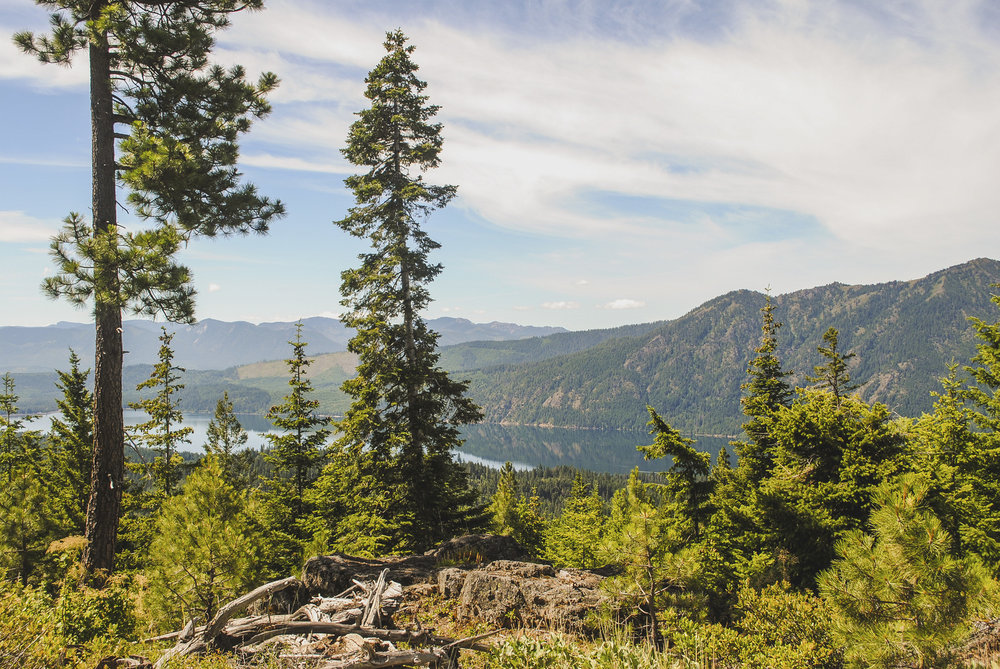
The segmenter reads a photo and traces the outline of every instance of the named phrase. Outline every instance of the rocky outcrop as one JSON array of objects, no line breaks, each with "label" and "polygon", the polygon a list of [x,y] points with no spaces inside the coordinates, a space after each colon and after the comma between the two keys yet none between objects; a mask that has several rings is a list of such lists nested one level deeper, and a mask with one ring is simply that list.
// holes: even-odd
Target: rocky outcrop
[{"label": "rocky outcrop", "polygon": [[551,565],[501,560],[487,564],[480,568],[465,571],[453,570],[438,574],[439,594],[449,598],[457,589],[459,598],[458,614],[460,618],[480,621],[493,626],[505,627],[524,626],[580,632],[593,632],[595,624],[590,615],[608,598],[599,588],[604,577],[586,570],[568,569],[556,570]]},{"label": "rocky outcrop", "polygon": [[590,616],[608,597],[599,589],[605,575],[592,571],[575,569],[556,569],[548,564],[526,561],[528,552],[510,537],[486,534],[458,537],[442,544],[424,555],[375,559],[360,558],[339,554],[312,558],[304,565],[302,580],[312,595],[333,596],[350,588],[354,580],[373,580],[385,567],[390,570],[391,578],[401,584],[411,597],[422,597],[431,593],[456,603],[456,614],[461,620],[480,621],[491,626],[508,628],[524,626],[588,633],[596,630]]}]

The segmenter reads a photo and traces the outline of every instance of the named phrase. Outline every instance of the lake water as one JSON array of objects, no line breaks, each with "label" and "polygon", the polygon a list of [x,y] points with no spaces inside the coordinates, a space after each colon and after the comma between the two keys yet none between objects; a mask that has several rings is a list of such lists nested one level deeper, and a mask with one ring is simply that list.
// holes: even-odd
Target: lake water
[{"label": "lake water", "polygon": [[[644,471],[664,471],[669,465],[669,461],[649,462],[636,450],[636,445],[652,443],[652,435],[638,431],[618,431],[490,425],[467,426],[462,432],[466,444],[456,452],[456,459],[497,467],[510,460],[517,469],[530,469],[537,466],[551,467],[565,465],[580,469],[612,473],[626,473],[637,466]],[[238,415],[239,420],[248,433],[248,448],[258,449],[270,445],[264,435],[273,429],[269,421],[261,415]],[[182,446],[180,450],[201,452],[207,437],[207,427],[212,418],[212,414],[186,414],[183,425],[193,428],[190,444]],[[724,437],[695,437],[697,448],[712,454],[713,462],[722,446],[728,446],[729,439]],[[125,410],[125,425],[135,425],[146,420],[144,412]]]}]

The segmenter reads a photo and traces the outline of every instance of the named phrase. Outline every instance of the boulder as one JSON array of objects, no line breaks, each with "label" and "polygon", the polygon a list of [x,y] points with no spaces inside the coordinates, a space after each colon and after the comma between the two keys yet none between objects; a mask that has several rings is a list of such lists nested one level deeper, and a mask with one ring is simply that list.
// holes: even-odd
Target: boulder
[{"label": "boulder", "polygon": [[528,551],[511,537],[502,535],[484,534],[473,534],[454,538],[425,553],[426,556],[432,557],[439,561],[450,562],[458,564],[467,564],[472,563],[481,564],[493,562],[499,560],[523,560],[529,557]]},{"label": "boulder", "polygon": [[461,620],[474,620],[497,626],[510,627],[517,625],[589,633],[596,632],[596,624],[589,615],[608,599],[599,588],[604,577],[589,571],[573,569],[556,570],[550,565],[504,560],[500,560],[472,570],[448,569],[438,573],[438,593],[445,597],[453,596],[460,581],[458,615]]}]

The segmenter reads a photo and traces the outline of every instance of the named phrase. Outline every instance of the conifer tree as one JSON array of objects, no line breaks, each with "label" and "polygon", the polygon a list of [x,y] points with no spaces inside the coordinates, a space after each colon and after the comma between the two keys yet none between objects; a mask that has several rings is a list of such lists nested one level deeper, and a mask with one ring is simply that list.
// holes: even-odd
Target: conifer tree
[{"label": "conifer tree", "polygon": [[59,371],[56,385],[62,392],[62,398],[57,400],[60,417],[52,417],[51,424],[52,462],[50,466],[58,493],[55,498],[66,521],[71,534],[82,535],[85,530],[85,517],[90,485],[91,449],[93,438],[93,397],[87,386],[88,370],[80,370],[78,355],[70,348],[69,364],[70,368],[68,372]]},{"label": "conifer tree", "polygon": [[23,417],[18,417],[19,411],[18,403],[20,398],[16,393],[16,386],[13,378],[8,371],[0,380],[2,384],[2,393],[0,393],[0,470],[10,478],[16,466],[24,461],[24,449],[23,442],[25,438],[23,431],[25,424],[34,418],[33,416]]},{"label": "conifer tree", "polygon": [[739,444],[738,454],[742,471],[748,476],[751,483],[756,484],[765,476],[772,462],[772,446],[768,439],[768,417],[780,407],[789,405],[793,392],[786,379],[792,372],[783,370],[776,353],[778,344],[777,333],[783,324],[774,318],[774,305],[768,292],[765,296],[765,305],[761,308],[762,318],[762,335],[760,343],[754,350],[756,354],[747,367],[747,379],[740,387],[745,393],[741,399],[742,411],[749,418],[742,426],[750,442]]},{"label": "conifer tree", "polygon": [[301,340],[302,322],[296,325],[296,339],[289,342],[293,349],[293,356],[286,361],[290,375],[289,383],[290,390],[281,403],[270,408],[266,416],[281,433],[265,435],[271,446],[264,458],[273,465],[276,479],[286,482],[290,487],[291,512],[297,521],[304,517],[306,489],[315,481],[324,460],[323,445],[330,432],[326,427],[330,423],[329,419],[318,414],[319,401],[311,398],[313,388],[308,376],[308,368],[311,362],[306,355],[307,343]]},{"label": "conifer tree", "polygon": [[836,328],[831,327],[823,334],[823,340],[827,346],[819,345],[817,350],[828,362],[814,367],[814,375],[806,377],[809,382],[816,383],[818,388],[830,390],[839,407],[842,396],[857,388],[858,384],[851,384],[847,361],[855,357],[856,353],[841,354],[838,349],[838,340],[839,334]]},{"label": "conifer tree", "polygon": [[694,440],[683,437],[677,430],[665,422],[651,406],[646,406],[650,416],[649,425],[654,436],[654,444],[637,447],[646,459],[658,459],[670,456],[673,462],[666,474],[668,492],[678,500],[683,519],[689,523],[692,530],[691,539],[697,539],[708,514],[707,504],[711,489],[711,480],[709,479],[711,458],[710,454],[700,452],[692,447]]},{"label": "conifer tree", "polygon": [[163,621],[177,626],[196,616],[203,624],[211,619],[221,605],[242,593],[253,580],[251,572],[252,548],[244,527],[244,505],[242,497],[226,482],[215,456],[208,456],[184,482],[179,493],[162,504],[155,517],[156,529],[150,550],[151,562],[149,571],[154,612]]},{"label": "conifer tree", "polygon": [[506,462],[500,471],[497,489],[488,508],[493,517],[493,530],[499,534],[512,536],[520,544],[534,553],[538,552],[542,546],[545,521],[541,514],[539,497],[533,490],[531,497],[518,494],[512,463]]},{"label": "conifer tree", "polygon": [[[122,408],[122,310],[143,314],[163,313],[168,319],[187,322],[193,320],[193,293],[189,271],[175,260],[175,253],[194,236],[267,231],[269,223],[283,214],[282,204],[259,195],[252,185],[241,183],[237,165],[239,135],[270,111],[265,96],[278,83],[275,75],[266,72],[256,84],[247,81],[243,67],[224,68],[208,64],[215,32],[228,26],[232,12],[261,9],[264,0],[162,0],[35,0],[51,12],[52,33],[38,36],[26,31],[13,36],[18,47],[45,63],[69,64],[76,53],[86,49],[89,56],[90,108],[92,139],[92,220],[71,212],[63,232],[53,238],[52,253],[59,270],[43,284],[48,294],[81,305],[92,302],[95,322],[95,404],[91,494],[87,510],[85,566],[93,576],[113,570],[123,477],[124,439]],[[149,225],[126,230],[117,223],[117,183],[128,189],[131,211]]]},{"label": "conifer tree", "polygon": [[401,494],[400,517],[392,520],[403,543],[421,549],[455,533],[484,525],[487,517],[469,489],[465,472],[452,461],[451,450],[460,445],[459,426],[480,420],[481,412],[465,395],[467,384],[454,380],[438,366],[437,334],[429,330],[420,313],[430,302],[427,284],[441,272],[441,266],[430,262],[427,255],[439,246],[421,227],[422,220],[435,209],[445,206],[456,194],[456,186],[430,185],[418,173],[437,166],[442,145],[441,125],[432,121],[439,108],[429,103],[411,55],[414,50],[401,30],[387,33],[384,44],[387,54],[366,78],[366,96],[371,102],[351,127],[344,154],[349,161],[368,170],[344,180],[355,196],[355,204],[337,225],[350,234],[369,239],[373,250],[360,256],[361,266],[342,273],[343,323],[357,331],[348,348],[359,356],[356,378],[345,382],[343,389],[354,401],[338,427],[344,433],[337,446],[365,465],[366,474]]},{"label": "conifer tree", "polygon": [[592,568],[601,566],[600,546],[605,534],[606,520],[603,501],[598,494],[596,487],[588,488],[584,483],[582,477],[578,472],[574,479],[570,495],[567,499],[561,512],[546,528],[544,540],[544,557],[559,566],[569,566],[583,568]]},{"label": "conifer tree", "polygon": [[978,559],[972,556],[958,558],[950,552],[951,539],[938,520],[925,506],[928,484],[918,476],[908,473],[894,482],[884,482],[878,492],[878,507],[871,517],[872,535],[854,529],[837,543],[838,560],[819,579],[820,592],[836,611],[835,629],[851,667],[913,667],[927,668],[956,666],[956,644],[968,636],[972,620],[990,603],[996,587]]},{"label": "conifer tree", "polygon": [[319,401],[311,398],[313,389],[307,373],[311,362],[306,355],[306,343],[301,338],[302,323],[296,323],[296,339],[289,342],[293,350],[292,358],[287,359],[290,390],[281,403],[270,408],[267,416],[280,433],[265,435],[271,447],[263,456],[272,466],[271,474],[258,494],[260,501],[260,522],[264,532],[268,533],[274,570],[278,572],[300,566],[303,550],[313,537],[329,531],[325,524],[317,527],[316,510],[309,489],[316,480],[326,457],[322,446],[329,435],[329,419],[318,414]]},{"label": "conifer tree", "polygon": [[194,431],[189,427],[182,427],[183,415],[180,409],[180,399],[175,397],[185,386],[179,382],[179,373],[186,370],[173,364],[172,334],[164,327],[159,338],[161,344],[158,354],[158,361],[154,366],[149,378],[137,385],[137,390],[155,389],[156,395],[129,404],[130,408],[143,411],[147,414],[149,420],[136,426],[135,431],[141,441],[158,453],[151,468],[155,490],[167,496],[172,495],[180,477],[179,467],[182,461],[178,453],[178,446],[183,443],[190,443],[189,435]]},{"label": "conifer tree", "polygon": [[234,407],[225,390],[222,398],[218,400],[214,415],[207,428],[207,440],[205,444],[206,453],[213,456],[217,461],[223,476],[228,484],[238,491],[246,489],[250,484],[250,475],[253,453],[245,450],[237,451],[245,446],[250,436],[242,426],[234,411]]}]

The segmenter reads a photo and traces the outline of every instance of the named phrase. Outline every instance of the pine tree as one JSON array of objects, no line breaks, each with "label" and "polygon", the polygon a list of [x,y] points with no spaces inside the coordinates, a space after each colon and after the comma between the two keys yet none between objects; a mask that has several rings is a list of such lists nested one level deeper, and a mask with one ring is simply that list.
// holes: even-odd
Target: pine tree
[{"label": "pine tree", "polygon": [[[52,11],[50,35],[16,34],[17,46],[46,63],[69,64],[76,52],[88,50],[92,141],[92,221],[72,212],[67,218],[65,230],[53,239],[52,253],[59,270],[43,284],[48,294],[81,305],[92,301],[95,323],[95,401],[92,482],[87,512],[85,566],[94,577],[113,570],[123,475],[124,445],[122,407],[122,310],[146,314],[163,313],[168,319],[187,322],[193,320],[193,293],[189,271],[175,260],[175,253],[194,236],[266,231],[270,222],[284,214],[281,203],[259,196],[252,185],[239,183],[237,137],[270,111],[265,96],[278,83],[275,75],[266,72],[255,85],[246,81],[244,68],[209,66],[214,32],[226,28],[233,11],[261,9],[263,0],[165,0],[153,3],[142,0],[35,0]],[[150,225],[127,231],[117,224],[117,183],[127,187],[133,212]]]},{"label": "pine tree", "polygon": [[885,482],[878,491],[878,507],[871,517],[872,535],[855,529],[837,543],[838,560],[819,579],[820,592],[832,605],[837,614],[834,619],[835,629],[851,667],[956,667],[955,646],[969,635],[971,623],[990,601],[995,587],[979,560],[973,557],[957,558],[950,551],[951,539],[938,520],[925,506],[928,484],[918,476],[908,474],[893,482]]},{"label": "pine tree", "polygon": [[62,392],[62,398],[57,400],[60,417],[52,417],[50,439],[52,446],[52,462],[50,466],[58,491],[56,498],[60,514],[68,524],[67,530],[72,534],[81,535],[85,532],[85,517],[90,485],[91,451],[93,440],[93,397],[87,386],[89,370],[81,371],[79,356],[70,348],[69,372],[59,371],[56,385]]},{"label": "pine tree", "polygon": [[180,477],[179,467],[182,461],[178,453],[178,446],[183,443],[190,443],[189,435],[194,431],[189,427],[182,427],[183,415],[179,407],[180,399],[174,396],[185,387],[179,381],[179,373],[186,370],[173,364],[172,334],[164,327],[159,338],[161,344],[158,354],[158,361],[153,367],[150,377],[137,386],[137,390],[156,389],[156,395],[128,405],[131,409],[144,411],[150,420],[135,426],[135,431],[141,441],[159,454],[152,465],[152,474],[155,490],[167,496],[172,495]]},{"label": "pine tree", "polygon": [[243,428],[234,411],[234,407],[228,396],[228,392],[224,392],[223,397],[218,400],[214,415],[207,428],[207,441],[205,445],[206,453],[216,458],[226,482],[238,491],[249,488],[252,463],[254,453],[239,449],[244,448],[249,438],[247,431]]},{"label": "pine tree", "polygon": [[178,625],[196,616],[204,625],[216,613],[220,605],[243,593],[252,582],[252,547],[244,528],[244,502],[240,495],[226,482],[215,456],[208,456],[184,482],[179,493],[164,502],[155,517],[156,530],[150,550],[151,561],[149,571],[153,609],[163,622]]},{"label": "pine tree", "polygon": [[561,513],[550,522],[545,532],[543,557],[559,566],[590,568],[601,566],[600,546],[606,530],[606,520],[603,501],[598,494],[596,488],[589,488],[584,484],[582,476],[578,473],[575,477],[570,495],[566,501]]},{"label": "pine tree", "polygon": [[817,350],[827,360],[825,364],[814,366],[814,376],[808,376],[807,381],[817,384],[820,389],[827,389],[831,392],[839,406],[843,396],[857,388],[858,384],[851,384],[847,361],[855,357],[856,353],[841,354],[838,349],[838,340],[839,334],[836,328],[831,327],[823,334],[823,340],[827,346],[818,346]]},{"label": "pine tree", "polygon": [[343,152],[347,159],[369,171],[345,179],[357,202],[337,225],[354,236],[369,238],[373,251],[361,255],[361,267],[342,272],[343,324],[357,331],[348,348],[359,356],[356,378],[345,382],[343,389],[354,401],[338,426],[343,434],[338,447],[367,463],[367,473],[387,487],[401,490],[400,517],[392,519],[401,542],[419,550],[458,532],[481,527],[487,518],[469,487],[465,473],[452,459],[451,450],[461,445],[459,426],[480,420],[481,412],[465,395],[467,384],[453,380],[438,365],[437,334],[428,329],[420,313],[431,300],[426,285],[441,272],[441,265],[429,263],[428,254],[439,246],[421,227],[421,220],[435,209],[445,206],[457,192],[454,186],[429,185],[418,172],[437,166],[442,143],[440,124],[431,122],[438,110],[422,92],[427,84],[416,77],[417,65],[410,59],[414,49],[400,30],[386,34],[386,55],[365,79],[370,107],[359,112]]}]

